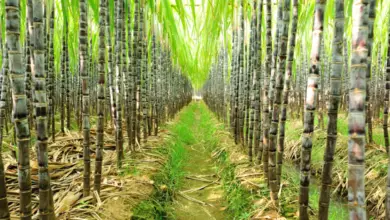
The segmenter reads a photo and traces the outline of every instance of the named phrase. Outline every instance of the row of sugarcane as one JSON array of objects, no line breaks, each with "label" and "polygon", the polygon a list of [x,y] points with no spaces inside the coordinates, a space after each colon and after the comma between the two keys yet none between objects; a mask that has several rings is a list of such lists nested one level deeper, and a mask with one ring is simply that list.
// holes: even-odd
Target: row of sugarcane
[{"label": "row of sugarcane", "polygon": [[[188,78],[182,74],[179,67],[174,64],[168,45],[158,38],[157,31],[153,33],[149,43],[145,28],[146,22],[156,26],[156,21],[153,17],[148,20],[145,12],[146,8],[143,1],[135,0],[134,5],[134,17],[125,12],[131,5],[119,0],[114,1],[115,13],[110,16],[108,0],[99,0],[99,21],[98,56],[92,60],[92,51],[88,33],[89,20],[88,16],[89,6],[86,0],[79,0],[79,32],[78,45],[79,53],[77,66],[72,68],[76,73],[70,73],[69,55],[69,38],[66,30],[62,39],[61,62],[60,74],[54,72],[54,52],[53,35],[55,16],[63,16],[54,12],[55,1],[27,0],[27,41],[23,48],[20,43],[20,0],[5,0],[6,43],[2,55],[0,110],[0,151],[4,136],[2,127],[7,126],[7,119],[11,118],[14,125],[17,149],[20,207],[19,218],[24,219],[31,219],[33,214],[30,159],[31,131],[36,131],[36,151],[39,168],[39,219],[55,219],[54,207],[49,174],[47,149],[50,132],[54,142],[56,131],[55,115],[60,114],[60,135],[65,135],[66,129],[72,129],[72,121],[78,124],[83,136],[83,158],[84,162],[83,185],[83,196],[89,196],[91,192],[90,114],[97,116],[96,128],[97,132],[95,168],[93,190],[100,194],[102,177],[104,130],[109,124],[106,119],[110,118],[115,130],[118,169],[120,168],[126,151],[135,151],[137,146],[151,135],[157,135],[160,126],[172,118],[180,109],[191,101],[192,87]],[[0,156],[0,219],[10,219],[10,213],[8,208],[6,178],[1,153]],[[68,1],[62,0],[61,5],[63,11],[69,8]],[[68,29],[67,17],[63,15],[64,28]],[[127,146],[124,150],[125,142],[123,132],[127,132]],[[114,28],[109,27],[113,22]]]},{"label": "row of sugarcane", "polygon": [[[354,0],[352,8],[352,43],[348,45],[344,34],[346,29],[345,25],[344,0],[334,0],[334,7],[328,7],[334,12],[334,31],[331,49],[333,54],[329,58],[325,56],[323,35],[326,0],[316,0],[313,19],[312,42],[309,64],[305,59],[300,62],[294,60],[297,56],[295,46],[297,41],[298,9],[298,0],[281,0],[277,2],[275,34],[272,29],[272,2],[268,0],[256,0],[251,3],[250,23],[245,21],[246,6],[247,2],[241,0],[234,21],[235,25],[232,29],[232,53],[229,70],[224,67],[228,62],[225,52],[226,48],[222,49],[219,56],[215,61],[203,90],[206,104],[229,124],[236,143],[248,146],[248,157],[250,162],[254,161],[262,165],[265,179],[270,189],[270,197],[278,205],[278,193],[280,189],[284,147],[285,131],[288,109],[292,116],[303,112],[303,130],[301,142],[300,169],[299,219],[308,219],[311,153],[313,144],[314,120],[317,111],[319,124],[323,123],[322,111],[327,110],[328,117],[326,146],[324,152],[318,219],[328,219],[329,204],[332,191],[332,170],[337,139],[337,121],[340,108],[347,109],[349,138],[348,147],[348,206],[350,213],[350,219],[367,219],[365,199],[364,174],[364,155],[366,142],[372,142],[372,113],[384,110],[383,125],[386,150],[389,154],[389,141],[387,127],[390,84],[390,49],[388,49],[386,73],[382,70],[382,60],[372,61],[372,47],[374,35],[373,27],[376,13],[377,0]],[[390,218],[390,178],[387,180],[386,220]],[[379,82],[385,74],[385,84]],[[372,71],[380,71],[372,77]],[[245,40],[249,33],[249,44]],[[390,46],[390,37],[386,46]],[[230,70],[230,79],[226,77]],[[373,113],[379,118],[380,113]],[[348,49],[352,51],[349,58]],[[249,23],[250,27],[244,27]]]}]

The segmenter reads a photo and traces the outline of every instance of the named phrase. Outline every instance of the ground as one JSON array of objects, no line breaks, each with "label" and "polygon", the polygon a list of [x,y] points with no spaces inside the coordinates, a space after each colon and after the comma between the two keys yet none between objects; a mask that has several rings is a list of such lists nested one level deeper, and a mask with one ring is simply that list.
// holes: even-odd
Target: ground
[{"label": "ground", "polygon": [[[140,143],[136,152],[130,152],[127,148],[123,166],[119,171],[116,167],[116,158],[114,136],[114,130],[110,127],[105,128],[104,171],[101,196],[94,193],[90,197],[82,198],[82,174],[83,170],[82,151],[82,137],[78,131],[67,131],[65,135],[58,134],[55,141],[49,145],[49,158],[56,213],[60,219],[200,219],[298,219],[299,170],[298,166],[300,151],[300,137],[302,130],[301,119],[289,119],[286,128],[286,146],[281,189],[278,204],[270,200],[267,184],[264,180],[263,168],[255,162],[249,163],[247,157],[247,149],[240,145],[236,145],[225,125],[217,119],[202,101],[197,101],[184,108],[175,118],[160,129],[159,135],[149,137],[146,143]],[[367,194],[369,213],[377,219],[384,218],[383,200],[387,166],[382,165],[387,159],[381,144],[372,143],[367,146]],[[334,171],[334,190],[331,202],[329,219],[348,219],[348,212],[345,199],[346,185],[346,141],[347,141],[345,116],[341,115],[339,122],[339,134]],[[326,138],[326,130],[317,128],[315,133],[312,163],[313,172],[310,191],[310,208],[313,220],[317,218],[323,151]],[[10,151],[4,154],[9,198],[13,218],[17,219],[18,201],[17,174],[17,162]],[[32,151],[31,167],[32,167],[33,192],[37,194],[37,165]],[[94,163],[95,129],[91,129],[92,162],[92,172]],[[376,142],[381,142],[380,131],[375,125],[374,138]],[[37,200],[34,196],[33,205],[35,213],[37,213]]]}]

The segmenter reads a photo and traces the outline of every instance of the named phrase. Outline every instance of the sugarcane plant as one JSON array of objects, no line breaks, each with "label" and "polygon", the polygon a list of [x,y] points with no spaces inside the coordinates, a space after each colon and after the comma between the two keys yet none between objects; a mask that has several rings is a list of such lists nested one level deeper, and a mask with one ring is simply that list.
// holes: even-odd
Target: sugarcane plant
[{"label": "sugarcane plant", "polygon": [[304,118],[304,128],[302,138],[301,158],[300,169],[300,192],[299,201],[300,207],[299,211],[300,215],[300,219],[309,219],[307,209],[308,209],[309,197],[310,171],[311,162],[312,138],[314,131],[314,119],[317,106],[317,92],[320,75],[319,60],[320,62],[320,43],[322,38],[324,11],[326,0],[317,0],[316,2],[314,19],[311,55],[311,64],[307,81],[306,98]]},{"label": "sugarcane plant", "polygon": [[34,22],[32,39],[34,39],[33,50],[33,66],[32,71],[33,75],[34,101],[36,133],[37,133],[37,149],[39,169],[39,208],[40,218],[45,219],[54,219],[54,208],[53,197],[51,189],[50,179],[48,167],[47,146],[48,135],[47,126],[47,113],[46,76],[44,67],[45,57],[44,27],[43,14],[44,8],[43,1],[39,0],[33,0],[33,12]]},{"label": "sugarcane plant", "polygon": [[367,45],[368,35],[368,1],[362,0],[353,0],[353,7],[352,44],[352,55],[350,84],[349,95],[349,108],[348,119],[349,123],[348,162],[348,201],[351,218],[360,219],[366,219],[365,199],[364,180],[364,154],[366,142],[365,133],[366,112],[365,111],[366,97],[367,73],[368,65],[367,61],[368,51]]},{"label": "sugarcane plant", "polygon": [[344,13],[344,1],[337,0],[335,3],[335,25],[334,30],[335,30],[332,48],[332,69],[330,75],[330,94],[328,108],[328,117],[329,119],[327,127],[327,140],[324,152],[324,162],[321,181],[322,181],[321,188],[321,192],[319,202],[319,215],[320,219],[328,219],[329,206],[330,200],[332,180],[332,171],[334,160],[334,153],[335,151],[338,132],[337,127],[338,112],[339,108],[341,93],[341,78],[343,70],[343,51]]},{"label": "sugarcane plant", "polygon": [[91,171],[90,150],[90,132],[89,109],[89,91],[88,82],[89,78],[87,65],[88,59],[87,53],[88,47],[88,30],[87,7],[87,2],[84,0],[80,0],[80,32],[79,36],[80,48],[80,74],[81,78],[82,98],[82,120],[83,142],[83,157],[84,161],[83,186],[83,193],[84,197],[89,196],[90,192],[90,175]]},{"label": "sugarcane plant", "polygon": [[106,37],[106,27],[105,25],[107,9],[107,0],[100,0],[99,9],[99,69],[98,67],[99,75],[97,93],[98,102],[97,105],[98,122],[97,127],[96,157],[95,167],[94,190],[100,193],[101,186],[101,182],[103,159],[104,133],[104,124],[105,92],[105,85],[106,59],[106,43],[105,45]]},{"label": "sugarcane plant", "polygon": [[[200,95],[206,105],[229,130],[236,148],[244,151],[248,161],[248,168],[256,172],[256,177],[260,184],[249,183],[269,196],[280,215],[284,215],[291,200],[284,192],[294,191],[300,219],[311,219],[310,213],[315,213],[319,219],[331,219],[332,195],[345,196],[349,202],[350,218],[359,219],[388,217],[390,202],[385,187],[390,188],[390,180],[372,188],[372,181],[365,182],[364,175],[374,174],[385,175],[383,162],[389,155],[388,121],[390,94],[389,26],[389,0],[315,1],[282,0],[278,1],[262,0],[229,2],[213,0],[203,2],[125,0],[74,1],[64,0],[5,0],[0,3],[0,65],[0,145],[4,147],[0,151],[0,219],[9,219],[15,216],[22,219],[65,217],[63,213],[55,213],[64,197],[59,192],[58,175],[52,175],[59,157],[66,162],[66,155],[75,154],[74,158],[83,162],[83,166],[70,172],[82,173],[82,190],[75,204],[83,203],[91,198],[98,204],[105,198],[105,182],[108,176],[126,173],[127,163],[135,160],[134,155],[144,154],[145,141],[151,146],[150,136],[158,136],[165,123],[174,119],[176,114],[190,102],[193,94]],[[321,188],[317,205],[309,208],[311,177],[314,173],[320,177]],[[292,186],[284,168],[293,162],[299,162],[300,176],[299,186]],[[53,151],[55,147],[68,148],[61,140],[66,140],[66,136],[74,136],[71,143],[83,150]],[[373,167],[365,171],[365,152],[374,150],[366,162]],[[111,159],[117,166],[107,173],[106,166]],[[382,122],[383,134],[378,135],[377,122]],[[378,198],[371,197],[373,189],[378,189]],[[344,145],[348,136],[348,160]],[[112,157],[103,157],[108,151],[112,151]],[[18,181],[18,187],[12,186],[12,181]],[[11,176],[17,171],[18,179]]]}]

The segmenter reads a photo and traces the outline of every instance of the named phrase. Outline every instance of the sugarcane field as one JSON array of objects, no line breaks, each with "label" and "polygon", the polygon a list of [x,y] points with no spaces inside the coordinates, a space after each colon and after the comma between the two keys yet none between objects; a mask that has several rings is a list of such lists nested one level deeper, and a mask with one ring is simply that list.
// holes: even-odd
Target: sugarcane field
[{"label": "sugarcane field", "polygon": [[0,220],[271,220],[390,220],[390,156],[389,123],[390,91],[390,0],[0,0]]}]

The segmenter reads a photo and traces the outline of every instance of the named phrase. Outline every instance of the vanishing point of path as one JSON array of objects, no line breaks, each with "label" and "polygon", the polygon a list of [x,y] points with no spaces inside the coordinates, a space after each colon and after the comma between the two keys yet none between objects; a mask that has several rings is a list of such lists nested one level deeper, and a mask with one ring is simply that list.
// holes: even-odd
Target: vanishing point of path
[{"label": "vanishing point of path", "polygon": [[210,129],[214,129],[209,125],[210,119],[210,114],[200,107],[201,103],[197,103],[190,106],[195,111],[188,111],[188,115],[182,115],[185,117],[182,132],[187,132],[189,141],[183,145],[186,157],[183,161],[183,166],[184,175],[181,186],[179,190],[178,195],[173,205],[173,209],[176,219],[196,220],[215,219],[228,219],[227,215],[224,213],[225,207],[225,203],[223,199],[223,190],[220,184],[220,179],[211,153],[212,143],[208,143],[207,135],[212,135]]}]

